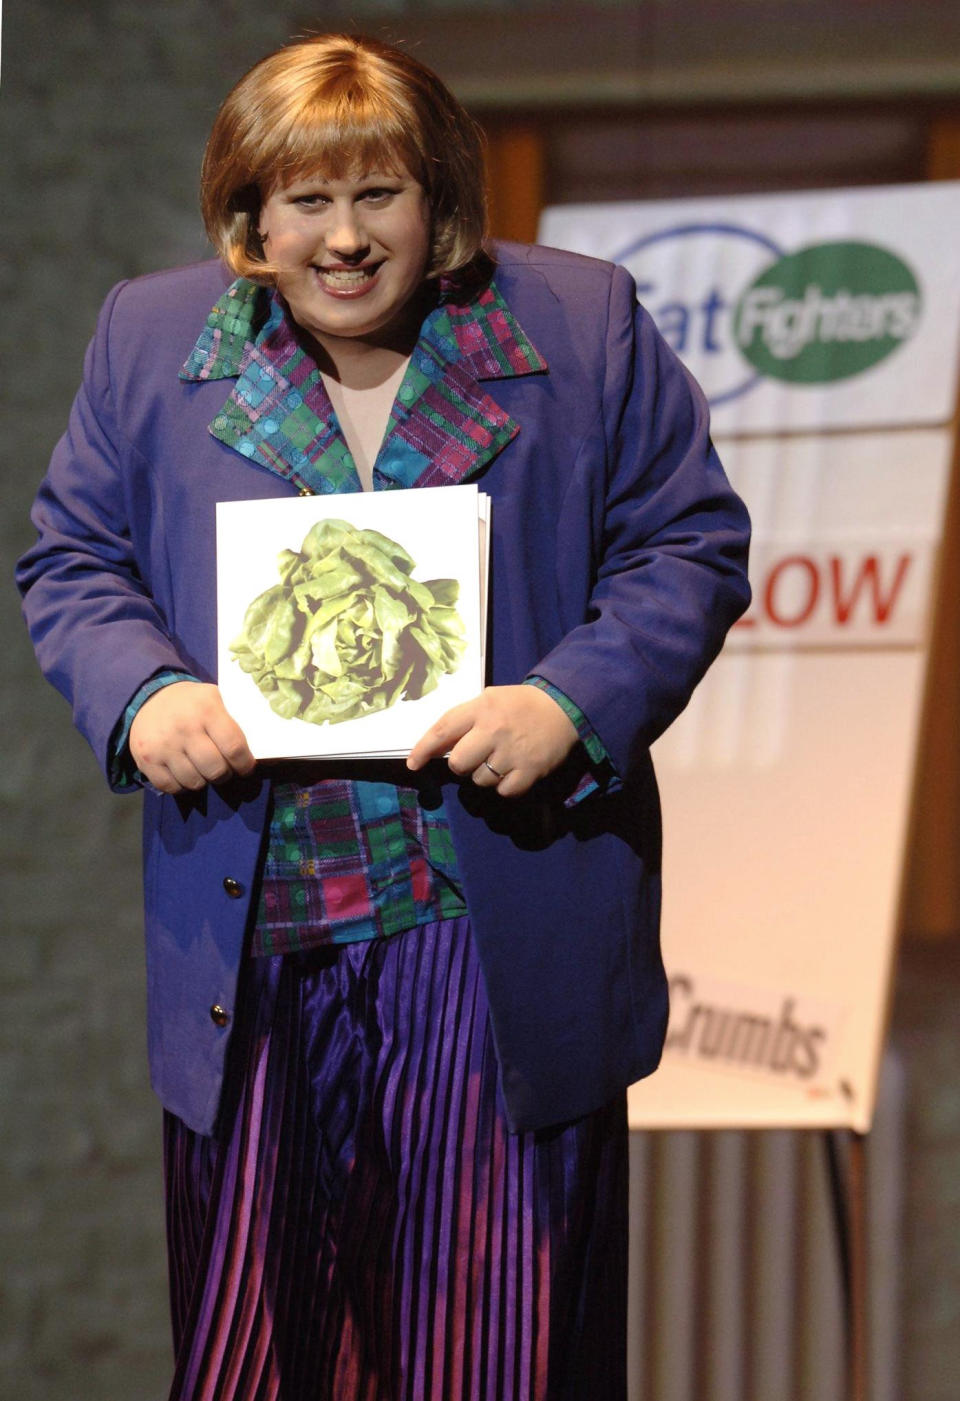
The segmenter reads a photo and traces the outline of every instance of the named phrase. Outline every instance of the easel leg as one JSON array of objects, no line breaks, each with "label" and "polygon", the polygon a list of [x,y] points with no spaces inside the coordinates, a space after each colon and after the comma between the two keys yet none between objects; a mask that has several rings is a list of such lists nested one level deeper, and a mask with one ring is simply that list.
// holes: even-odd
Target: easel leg
[{"label": "easel leg", "polygon": [[[866,1135],[851,1131],[835,1130],[824,1135],[844,1294],[846,1322],[848,1401],[868,1401],[868,1278],[866,1204]],[[841,1150],[845,1140],[846,1154]]]}]

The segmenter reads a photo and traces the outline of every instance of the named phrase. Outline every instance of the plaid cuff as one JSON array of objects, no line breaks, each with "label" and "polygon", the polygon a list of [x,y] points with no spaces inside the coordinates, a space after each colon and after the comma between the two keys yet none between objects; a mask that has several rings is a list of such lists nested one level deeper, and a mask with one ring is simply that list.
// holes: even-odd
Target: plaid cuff
[{"label": "plaid cuff", "polygon": [[146,780],[135,765],[129,750],[129,735],[135,717],[146,700],[167,685],[183,681],[199,681],[193,675],[185,671],[164,669],[147,680],[137,691],[129,702],[111,738],[108,759],[108,777],[111,787],[118,792],[131,791],[146,784]]},{"label": "plaid cuff", "polygon": [[558,704],[574,725],[590,765],[590,769],[585,773],[565,802],[565,806],[571,806],[595,792],[619,786],[619,781],[609,756],[600,738],[583,713],[570,698],[551,683],[534,674],[527,677],[524,683],[535,686],[545,692]]}]

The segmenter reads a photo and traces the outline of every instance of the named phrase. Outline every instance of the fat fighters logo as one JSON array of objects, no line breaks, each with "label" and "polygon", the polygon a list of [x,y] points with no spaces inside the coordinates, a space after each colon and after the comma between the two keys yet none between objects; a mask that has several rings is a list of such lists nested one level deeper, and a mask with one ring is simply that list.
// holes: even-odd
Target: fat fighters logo
[{"label": "fat fighters logo", "polygon": [[714,407],[746,394],[761,381],[772,379],[799,385],[826,385],[854,377],[879,364],[913,336],[922,321],[923,302],[917,276],[904,260],[888,248],[860,240],[833,240],[785,252],[768,235],[735,224],[703,222],[680,225],[647,235],[615,254],[614,260],[627,266],[637,279],[640,295],[666,340],[690,367]]}]

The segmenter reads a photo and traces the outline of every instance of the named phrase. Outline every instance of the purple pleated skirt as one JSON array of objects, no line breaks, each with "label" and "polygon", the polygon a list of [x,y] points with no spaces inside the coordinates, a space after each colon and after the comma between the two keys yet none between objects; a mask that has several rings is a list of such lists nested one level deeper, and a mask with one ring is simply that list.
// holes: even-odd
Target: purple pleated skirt
[{"label": "purple pleated skirt", "polygon": [[624,1100],[561,1128],[514,1135],[505,1126],[485,995],[467,918],[427,925],[387,939],[247,962],[220,1129],[214,1138],[197,1135],[168,1113],[165,1123],[167,1216],[176,1369],[170,1401],[572,1401],[621,1401],[625,1395],[627,1204],[627,1132]]}]

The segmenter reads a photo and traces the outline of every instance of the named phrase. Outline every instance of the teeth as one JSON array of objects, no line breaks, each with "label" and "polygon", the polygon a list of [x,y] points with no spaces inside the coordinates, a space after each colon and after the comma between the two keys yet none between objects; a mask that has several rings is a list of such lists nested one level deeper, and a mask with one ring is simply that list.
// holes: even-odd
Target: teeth
[{"label": "teeth", "polygon": [[354,286],[370,279],[373,275],[373,271],[361,268],[353,269],[340,269],[318,268],[318,273],[322,280],[338,286]]}]

